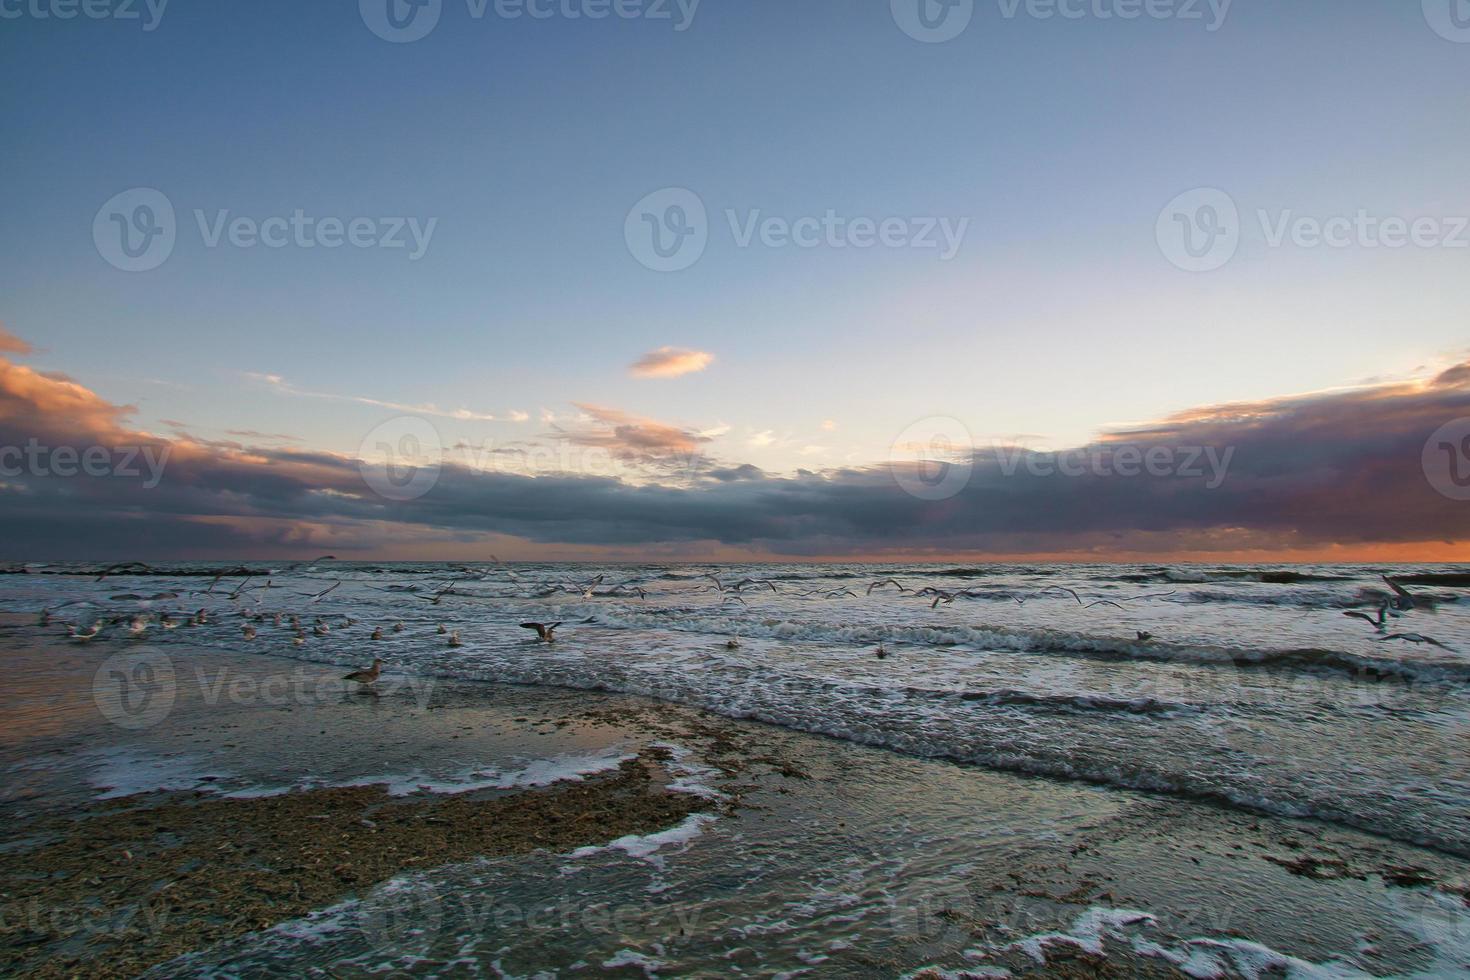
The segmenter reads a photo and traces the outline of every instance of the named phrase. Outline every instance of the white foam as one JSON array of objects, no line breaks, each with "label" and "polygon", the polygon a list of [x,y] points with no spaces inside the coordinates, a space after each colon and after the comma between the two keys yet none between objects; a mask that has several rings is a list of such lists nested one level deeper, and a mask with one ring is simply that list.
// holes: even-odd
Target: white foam
[{"label": "white foam", "polygon": [[677,826],[647,835],[628,835],[606,844],[579,848],[568,855],[572,859],[581,859],[603,852],[615,850],[621,851],[631,857],[646,861],[661,869],[664,865],[664,857],[657,853],[664,848],[679,845],[687,845],[702,834],[705,826],[715,821],[716,817],[709,814],[696,813],[688,816]]},{"label": "white foam", "polygon": [[[1034,935],[1014,942],[967,951],[966,956],[979,959],[1010,952],[1021,952],[1045,966],[1051,947],[1062,945],[1077,947],[1095,956],[1105,956],[1104,939],[1127,944],[1137,955],[1164,960],[1197,980],[1208,980],[1236,976],[1251,980],[1261,980],[1268,976],[1284,975],[1289,980],[1366,980],[1370,975],[1345,962],[1314,963],[1273,950],[1265,945],[1238,938],[1193,938],[1169,946],[1145,938],[1138,933],[1157,924],[1154,916],[1146,912],[1095,907],[1080,915],[1068,930]],[[1430,973],[1422,976],[1441,976],[1446,974]]]}]

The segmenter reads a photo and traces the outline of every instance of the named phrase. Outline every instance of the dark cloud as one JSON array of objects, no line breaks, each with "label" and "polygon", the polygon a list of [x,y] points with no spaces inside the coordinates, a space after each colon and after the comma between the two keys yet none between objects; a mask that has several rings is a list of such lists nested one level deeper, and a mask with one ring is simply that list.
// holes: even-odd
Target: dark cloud
[{"label": "dark cloud", "polygon": [[[698,467],[685,487],[572,474],[529,476],[480,470],[446,461],[430,493],[409,502],[386,500],[369,489],[356,460],[334,454],[150,436],[127,428],[128,407],[112,406],[75,382],[0,361],[0,446],[20,446],[31,438],[55,446],[141,447],[168,456],[162,479],[152,488],[142,479],[113,476],[0,476],[0,558],[227,556],[286,554],[327,544],[334,553],[419,541],[430,556],[435,542],[501,535],[594,548],[722,544],[793,556],[978,551],[1001,553],[1192,551],[1458,540],[1470,537],[1470,505],[1446,499],[1431,487],[1420,464],[1425,442],[1438,427],[1470,412],[1470,364],[1444,373],[1433,381],[1194,410],[1145,428],[1120,432],[1058,458],[1016,447],[989,447],[950,464],[912,463],[771,476],[752,465]],[[698,452],[704,440],[695,433],[606,409],[584,407],[594,423],[563,438],[647,462]],[[1140,472],[1150,453],[1170,461],[1168,474]],[[954,477],[964,488],[942,499],[923,499]]]}]

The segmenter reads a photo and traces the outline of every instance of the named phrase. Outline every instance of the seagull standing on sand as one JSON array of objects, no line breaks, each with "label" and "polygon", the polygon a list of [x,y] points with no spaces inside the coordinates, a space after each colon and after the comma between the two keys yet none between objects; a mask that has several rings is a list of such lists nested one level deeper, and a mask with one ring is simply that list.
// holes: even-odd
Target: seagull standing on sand
[{"label": "seagull standing on sand", "polygon": [[375,658],[371,668],[354,672],[345,676],[344,680],[353,682],[362,686],[369,686],[375,683],[380,674],[382,663],[380,659]]},{"label": "seagull standing on sand", "polygon": [[533,630],[537,633],[540,642],[547,643],[551,643],[555,642],[554,632],[562,623],[545,624],[528,622],[520,624],[521,628]]}]

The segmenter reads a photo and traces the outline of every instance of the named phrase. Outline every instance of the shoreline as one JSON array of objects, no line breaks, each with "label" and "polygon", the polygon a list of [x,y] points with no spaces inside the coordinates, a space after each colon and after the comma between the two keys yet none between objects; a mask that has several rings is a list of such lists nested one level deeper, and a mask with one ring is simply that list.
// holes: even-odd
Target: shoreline
[{"label": "shoreline", "polygon": [[[175,652],[211,685],[182,685],[165,718],[135,731],[109,722],[90,684],[99,665],[136,644],[44,645],[28,626],[0,629],[0,650],[19,678],[20,727],[0,747],[17,779],[0,799],[5,874],[71,872],[67,879],[1,888],[82,929],[39,941],[9,926],[0,936],[0,970],[37,974],[32,965],[54,955],[51,975],[121,975],[152,951],[162,958],[151,975],[305,968],[358,976],[386,969],[449,972],[460,943],[481,963],[503,955],[507,972],[597,971],[630,976],[737,965],[748,972],[808,970],[815,976],[925,976],[926,964],[1008,970],[1013,976],[1184,976],[1166,955],[1239,953],[1249,941],[1319,964],[1373,931],[1384,964],[1414,962],[1432,948],[1415,923],[1470,930],[1470,863],[1336,826],[1253,814],[1193,801],[955,765],[624,694],[434,678],[429,688],[387,683],[375,697],[344,690],[339,666],[195,646]],[[270,699],[271,683],[301,670],[312,697]],[[571,924],[530,926],[535,909],[560,903],[573,909]],[[590,925],[604,903],[625,912],[624,929]],[[32,860],[43,834],[60,847],[49,860]],[[1121,926],[1128,910],[1145,910],[1159,921]],[[160,924],[154,895],[180,902]],[[1433,903],[1448,895],[1460,903],[1466,918]],[[749,897],[723,895],[732,882],[750,883]],[[244,692],[211,703],[207,690]],[[352,848],[383,849],[355,863]],[[179,873],[179,858],[202,862]]]}]

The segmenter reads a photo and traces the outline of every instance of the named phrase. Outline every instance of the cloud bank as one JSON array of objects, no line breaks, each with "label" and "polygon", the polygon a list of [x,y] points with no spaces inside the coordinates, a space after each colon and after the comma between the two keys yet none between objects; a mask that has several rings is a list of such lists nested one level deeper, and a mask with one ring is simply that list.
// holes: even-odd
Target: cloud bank
[{"label": "cloud bank", "polygon": [[[518,540],[528,555],[543,547],[569,553],[700,557],[730,549],[777,557],[1072,554],[1085,556],[1194,555],[1249,550],[1287,553],[1470,540],[1470,503],[1448,499],[1428,482],[1421,459],[1429,436],[1450,420],[1470,417],[1470,362],[1425,381],[1190,410],[1158,423],[1108,435],[1069,456],[1089,463],[1065,472],[1057,457],[1014,446],[987,447],[941,462],[889,463],[778,476],[748,464],[705,458],[708,435],[605,407],[582,405],[584,421],[556,437],[640,464],[678,468],[678,480],[638,482],[566,471],[533,477],[445,462],[430,492],[412,501],[385,500],[373,492],[354,458],[288,446],[205,441],[181,433],[166,438],[130,428],[131,407],[111,404],[66,375],[41,372],[0,358],[0,446],[145,447],[155,455],[169,451],[167,468],[155,487],[121,476],[62,476],[16,467],[14,455],[0,460],[0,558],[29,560],[59,558],[276,557],[328,551],[349,556],[461,554],[479,542]],[[1174,471],[1159,476],[1118,462],[1168,451]],[[1200,451],[1195,473],[1180,464],[1185,451]],[[955,493],[927,494],[948,481],[961,484]],[[1212,474],[1206,450],[1229,466]]]}]

